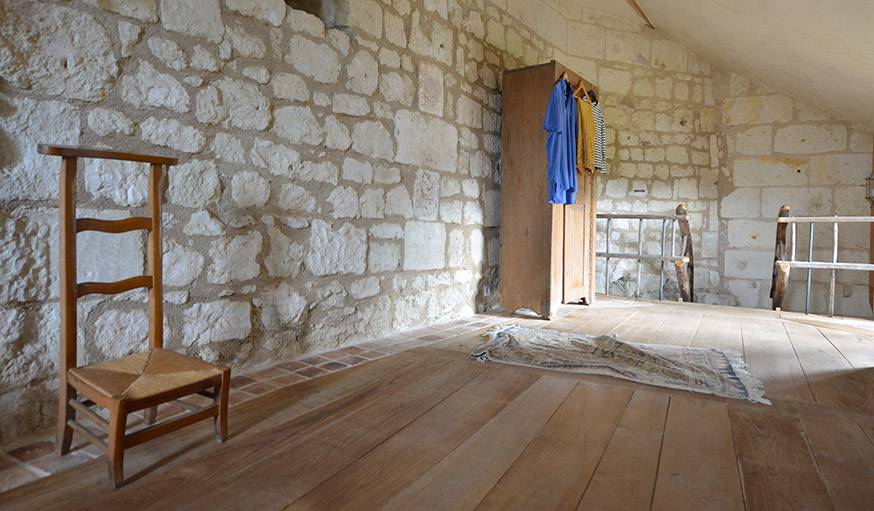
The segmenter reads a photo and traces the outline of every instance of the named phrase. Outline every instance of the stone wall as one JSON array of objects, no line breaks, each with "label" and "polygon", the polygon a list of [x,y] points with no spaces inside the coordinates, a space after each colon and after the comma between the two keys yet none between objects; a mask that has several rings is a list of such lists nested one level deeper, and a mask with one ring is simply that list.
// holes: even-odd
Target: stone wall
[{"label": "stone wall", "polygon": [[[56,229],[58,160],[36,154],[39,141],[178,155],[182,162],[170,171],[166,192],[165,235],[166,347],[241,368],[274,359],[321,351],[439,320],[465,315],[495,304],[499,217],[500,83],[502,70],[550,59],[549,44],[484,0],[354,0],[347,27],[326,27],[318,18],[286,7],[282,0],[98,0],[48,1],[5,0],[0,6],[0,325],[0,410],[16,412],[0,414],[0,443],[54,420],[58,348]],[[79,303],[81,363],[126,354],[146,345],[145,293],[135,292],[113,297],[88,297]],[[133,165],[89,162],[82,165],[79,186],[80,214],[117,218],[144,212],[146,171]],[[136,232],[117,237],[88,233],[79,237],[80,280],[115,280],[144,272],[144,237]]]},{"label": "stone wall", "polygon": [[[778,93],[735,74],[724,74],[718,81],[717,94],[720,99],[722,150],[722,166],[720,176],[720,210],[721,228],[720,253],[724,255],[724,285],[741,306],[770,307],[769,292],[776,226],[774,220],[782,203],[789,204],[793,215],[870,215],[870,204],[865,198],[865,181],[872,169],[872,129],[841,121],[816,107]],[[836,314],[871,317],[871,309],[868,303],[867,273],[861,272],[837,272]],[[843,224],[839,230],[839,260],[846,262],[869,262],[869,232],[867,224]],[[830,271],[815,271],[811,303],[812,311],[822,313],[827,311]],[[831,225],[820,225],[814,231],[815,261],[831,261],[833,245]],[[806,270],[793,272],[785,304],[788,310],[803,310]],[[807,260],[808,224],[798,224],[797,258]]]}]

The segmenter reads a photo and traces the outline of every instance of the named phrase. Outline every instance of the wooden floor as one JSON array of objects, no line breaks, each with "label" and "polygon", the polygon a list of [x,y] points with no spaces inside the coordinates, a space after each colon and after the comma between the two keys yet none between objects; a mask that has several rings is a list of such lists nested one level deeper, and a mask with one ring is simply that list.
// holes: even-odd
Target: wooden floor
[{"label": "wooden floor", "polygon": [[103,458],[1,495],[2,509],[295,509],[385,509],[400,510],[475,509],[720,510],[874,509],[874,323],[834,321],[765,311],[687,304],[614,303],[578,309],[551,323],[525,319],[521,322],[591,334],[612,333],[625,340],[742,350],[752,373],[764,380],[771,407],[618,381],[471,361],[466,353],[483,339],[478,331],[279,390],[236,407],[231,416],[231,439],[223,445],[214,444],[209,423],[127,451],[126,471],[132,478],[121,490],[111,491]]}]

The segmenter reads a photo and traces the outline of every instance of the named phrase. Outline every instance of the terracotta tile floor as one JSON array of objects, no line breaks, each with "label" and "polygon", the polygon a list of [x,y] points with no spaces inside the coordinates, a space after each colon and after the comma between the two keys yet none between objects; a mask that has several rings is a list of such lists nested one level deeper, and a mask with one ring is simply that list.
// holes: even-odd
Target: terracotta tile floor
[{"label": "terracotta tile floor", "polygon": [[[449,321],[397,334],[360,344],[281,363],[235,375],[231,381],[230,403],[232,407],[276,389],[343,370],[389,355],[442,341],[460,334],[507,321],[509,317],[493,315],[475,315],[467,318]],[[72,452],[62,458],[54,455],[53,429],[33,435],[26,441],[0,449],[0,493],[57,472],[62,471],[103,455],[101,451],[89,444],[77,443]],[[179,407],[164,405],[159,410],[158,418],[165,418],[181,412]],[[143,421],[140,416],[130,415],[128,422],[129,428]]]}]

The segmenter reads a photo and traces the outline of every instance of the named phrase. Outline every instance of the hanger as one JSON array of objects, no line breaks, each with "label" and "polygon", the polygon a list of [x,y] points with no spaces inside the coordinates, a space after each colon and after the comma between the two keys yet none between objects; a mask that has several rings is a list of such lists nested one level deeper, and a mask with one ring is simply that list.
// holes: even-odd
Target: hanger
[{"label": "hanger", "polygon": [[588,98],[591,103],[593,101],[592,100],[588,90],[586,89],[585,85],[585,81],[581,78],[580,81],[576,88],[575,87],[574,93],[575,96],[580,97],[578,94],[582,89],[582,91],[587,99]]}]

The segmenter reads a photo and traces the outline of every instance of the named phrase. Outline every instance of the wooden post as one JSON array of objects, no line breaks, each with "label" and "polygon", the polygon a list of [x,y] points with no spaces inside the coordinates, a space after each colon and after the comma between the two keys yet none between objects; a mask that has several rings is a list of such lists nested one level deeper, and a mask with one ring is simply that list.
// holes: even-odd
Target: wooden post
[{"label": "wooden post", "polygon": [[[778,264],[778,261],[782,261],[786,260],[786,238],[788,223],[777,223],[774,257],[774,266],[772,270],[772,281],[770,293],[770,297],[772,300],[772,309],[775,310],[782,308],[782,302],[788,282],[789,272],[790,268],[788,264]],[[788,217],[790,212],[790,206],[785,204],[779,210],[778,217]]]},{"label": "wooden post", "polygon": [[679,292],[683,302],[691,302],[692,292],[690,285],[690,277],[688,263],[684,260],[675,260],[674,262],[677,275]]},{"label": "wooden post", "polygon": [[772,298],[772,310],[778,310],[782,308],[782,302],[785,295],[785,291],[788,286],[790,271],[790,264],[783,262],[775,264],[773,280],[771,292]]},{"label": "wooden post", "polygon": [[688,219],[686,206],[681,203],[676,207],[675,214],[682,217],[679,221],[680,241],[684,252],[680,255],[689,261],[675,261],[680,296],[684,302],[694,302],[694,253],[690,227]]},{"label": "wooden post", "polygon": [[150,349],[163,348],[163,313],[162,290],[162,254],[161,231],[162,201],[163,166],[159,164],[151,164],[149,187],[149,208],[151,220],[151,225],[148,242],[148,271],[152,278],[152,284],[149,295],[150,321]]},{"label": "wooden post", "polygon": [[76,245],[76,183],[77,161],[76,157],[63,157],[60,172],[59,222],[59,288],[60,328],[59,392],[59,406],[58,429],[55,448],[58,454],[63,455],[70,451],[73,431],[68,422],[75,419],[75,410],[70,406],[69,401],[76,398],[76,390],[67,383],[67,371],[77,365],[77,336]]}]

